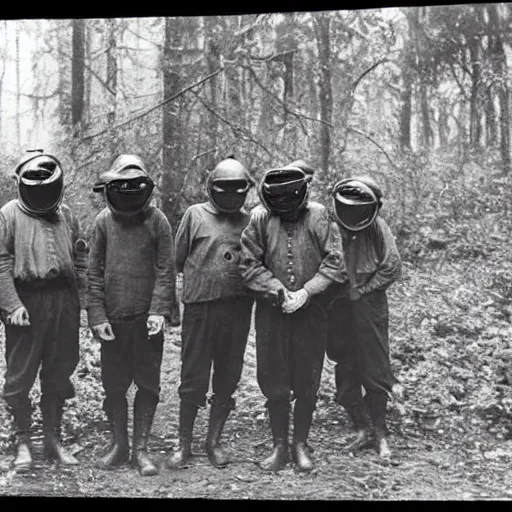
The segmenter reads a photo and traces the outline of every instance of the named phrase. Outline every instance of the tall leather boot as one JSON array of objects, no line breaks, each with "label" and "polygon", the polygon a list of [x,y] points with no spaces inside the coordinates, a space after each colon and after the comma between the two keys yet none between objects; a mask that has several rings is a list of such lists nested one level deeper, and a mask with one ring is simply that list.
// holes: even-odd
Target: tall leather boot
[{"label": "tall leather boot", "polygon": [[31,470],[33,463],[31,451],[30,433],[31,421],[31,407],[29,403],[28,403],[14,407],[8,407],[13,417],[17,440],[17,453],[13,465],[16,472],[23,473]]},{"label": "tall leather boot", "polygon": [[64,400],[52,395],[42,395],[40,405],[43,422],[43,427],[44,439],[43,444],[44,454],[50,459],[57,459],[61,464],[68,465],[79,465],[78,461],[73,455],[63,448],[60,437],[60,425],[64,404]]},{"label": "tall leather boot", "polygon": [[288,433],[289,435],[289,402],[280,402],[268,403],[269,414],[274,446],[274,449],[271,455],[258,464],[264,471],[277,472],[285,467],[289,460]]},{"label": "tall leather boot", "polygon": [[309,403],[299,399],[295,400],[294,413],[294,429],[292,449],[292,458],[295,463],[298,470],[304,472],[311,471],[313,468],[313,463],[309,455],[309,449],[307,446],[307,441],[314,411],[314,404]]},{"label": "tall leather boot", "polygon": [[211,406],[209,420],[208,431],[206,443],[206,450],[210,463],[215,467],[220,468],[226,466],[229,462],[228,456],[223,448],[220,444],[220,440],[226,419],[233,408],[233,400],[231,403],[221,402],[218,398],[214,396],[211,402]]},{"label": "tall leather boot", "polygon": [[372,391],[367,394],[366,398],[373,427],[373,432],[375,447],[381,458],[388,458],[392,455],[386,438],[387,434],[386,416],[388,397],[386,393],[381,391],[375,392]]},{"label": "tall leather boot", "polygon": [[109,403],[108,408],[105,408],[109,422],[111,431],[112,441],[109,451],[102,457],[98,461],[96,466],[102,469],[112,469],[128,462],[129,460],[129,449],[128,430],[127,426],[128,420],[128,406],[126,396]]},{"label": "tall leather boot", "polygon": [[345,408],[354,425],[356,432],[355,436],[349,444],[345,446],[345,450],[351,452],[362,449],[370,445],[372,441],[369,431],[369,424],[366,411],[366,407],[363,401],[361,399],[361,403],[347,406]]},{"label": "tall leather boot", "polygon": [[185,466],[190,458],[194,423],[197,415],[198,407],[196,404],[182,400],[180,403],[179,420],[179,447],[168,459],[166,465],[172,469],[176,469]]},{"label": "tall leather boot", "polygon": [[135,396],[134,407],[133,440],[133,445],[132,462],[138,469],[141,476],[152,476],[158,474],[158,469],[149,456],[147,446],[150,433],[158,401],[156,397],[138,391]]}]

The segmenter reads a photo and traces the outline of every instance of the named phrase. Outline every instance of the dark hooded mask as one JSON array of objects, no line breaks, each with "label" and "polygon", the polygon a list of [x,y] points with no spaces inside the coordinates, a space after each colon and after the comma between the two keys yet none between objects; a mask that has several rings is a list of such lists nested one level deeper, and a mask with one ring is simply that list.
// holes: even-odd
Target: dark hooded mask
[{"label": "dark hooded mask", "polygon": [[220,212],[227,213],[233,213],[241,209],[247,196],[248,191],[253,185],[252,179],[243,165],[234,158],[227,158],[219,163],[209,175],[207,183],[207,191],[210,199],[214,205]]},{"label": "dark hooded mask", "polygon": [[308,185],[311,180],[312,176],[306,174],[300,167],[286,166],[286,167],[270,170],[265,173],[260,185],[260,194],[262,201],[267,208],[272,212],[279,215],[292,213],[301,210],[307,202],[308,194]]},{"label": "dark hooded mask", "polygon": [[154,183],[148,175],[140,158],[134,155],[120,155],[114,162],[110,170],[102,174],[98,183],[92,188],[96,192],[102,191],[109,208],[116,214],[124,216],[135,216],[145,211],[150,202],[154,187]]},{"label": "dark hooded mask", "polygon": [[381,206],[381,193],[377,186],[372,187],[373,179],[370,183],[366,179],[350,178],[342,180],[335,185],[333,191],[333,197],[335,214],[338,221],[342,227],[349,231],[355,232],[363,230],[370,226],[375,220]]},{"label": "dark hooded mask", "polygon": [[24,157],[20,162],[16,168],[15,173],[17,179],[19,198],[22,205],[29,213],[40,216],[45,216],[54,213],[60,205],[62,199],[64,188],[64,181],[62,168],[60,162],[53,156],[38,151]]}]

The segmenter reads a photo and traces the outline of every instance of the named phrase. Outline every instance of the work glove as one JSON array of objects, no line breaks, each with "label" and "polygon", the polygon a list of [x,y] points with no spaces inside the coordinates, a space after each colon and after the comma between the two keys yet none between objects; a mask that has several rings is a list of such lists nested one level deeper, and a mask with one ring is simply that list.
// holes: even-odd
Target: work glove
[{"label": "work glove", "polygon": [[147,321],[148,335],[153,336],[159,333],[164,327],[165,319],[163,315],[149,315]]},{"label": "work glove", "polygon": [[111,324],[108,322],[104,322],[104,323],[93,326],[91,328],[94,336],[102,341],[113,341],[115,338],[112,328]]},{"label": "work glove", "polygon": [[30,326],[29,316],[28,312],[24,306],[19,307],[7,317],[7,323],[12,325],[19,326]]},{"label": "work glove", "polygon": [[289,314],[293,313],[302,307],[306,304],[309,298],[309,293],[305,289],[301,289],[294,292],[289,291],[285,293],[285,300],[282,305],[282,309],[283,313]]}]

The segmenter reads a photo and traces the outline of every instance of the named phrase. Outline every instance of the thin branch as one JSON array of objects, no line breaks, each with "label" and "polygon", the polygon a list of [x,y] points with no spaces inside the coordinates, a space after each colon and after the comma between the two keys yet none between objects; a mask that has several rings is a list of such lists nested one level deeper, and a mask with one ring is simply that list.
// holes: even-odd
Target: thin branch
[{"label": "thin branch", "polygon": [[131,29],[130,28],[126,28],[127,32],[128,32],[142,40],[143,40],[152,44],[158,48],[158,49],[162,49],[163,47],[164,46],[160,44],[150,40],[142,36]]},{"label": "thin branch", "polygon": [[371,66],[362,73],[353,83],[352,87],[352,91],[356,91],[355,90],[364,77],[372,71],[381,64],[389,62],[389,60],[387,59],[380,59],[382,60],[378,61]]},{"label": "thin branch", "polygon": [[[83,64],[84,64],[85,69],[87,69],[99,82],[108,92],[114,96],[116,95],[115,91],[112,90],[104,81],[84,60]],[[58,53],[72,60],[73,60],[73,57],[68,54],[60,49],[59,48]]]},{"label": "thin branch", "polygon": [[195,162],[195,161],[204,156],[208,155],[217,151],[219,149],[216,147],[209,150],[203,152],[195,156],[191,159],[191,163]]},{"label": "thin branch", "polygon": [[243,127],[232,123],[223,117],[219,114],[204,101],[197,93],[193,92],[197,97],[203,106],[212,114],[224,123],[230,127],[231,127],[236,136],[236,132],[240,132],[246,134],[247,139],[254,143],[263,149],[269,156],[273,156],[271,152],[260,142],[255,139],[250,131]]},{"label": "thin branch", "polygon": [[349,126],[347,129],[348,132],[352,132],[361,136],[365,138],[371,142],[383,152],[387,159],[394,168],[400,171],[401,171],[400,167],[394,163],[394,162],[384,148],[371,137],[368,135],[356,129]]},{"label": "thin branch", "polygon": [[289,50],[269,55],[265,56],[260,56],[250,55],[250,59],[252,60],[263,61],[271,61],[276,59],[279,57],[286,55],[295,53],[299,51],[298,49],[291,49],[293,50]]},{"label": "thin branch", "polygon": [[308,133],[300,117],[297,113],[290,110],[284,101],[283,101],[272,92],[265,87],[261,82],[257,75],[251,66],[242,65],[243,68],[249,70],[254,79],[256,83],[262,90],[268,94],[273,98],[284,108],[285,112],[290,114],[297,118],[303,131],[304,135],[308,136]]},{"label": "thin branch", "polygon": [[125,126],[140,118],[144,117],[155,110],[172,101],[187,92],[202,84],[215,76],[225,69],[222,67],[216,71],[206,77],[195,83],[183,89],[174,95],[170,97],[165,99],[154,106],[139,114],[130,118],[122,123],[118,124],[111,128],[103,130],[94,134],[85,136],[80,140],[88,140],[95,137],[99,136],[111,131],[111,130],[115,130]]}]

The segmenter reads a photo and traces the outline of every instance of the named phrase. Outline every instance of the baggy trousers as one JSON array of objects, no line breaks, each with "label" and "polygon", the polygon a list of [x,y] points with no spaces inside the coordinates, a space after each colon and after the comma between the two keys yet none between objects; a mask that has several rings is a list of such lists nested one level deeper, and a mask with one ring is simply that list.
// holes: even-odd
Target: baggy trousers
[{"label": "baggy trousers", "polygon": [[[365,400],[368,405],[375,428],[385,431],[385,408],[386,398],[392,387],[397,381],[392,371],[389,358],[388,317],[388,304],[386,291],[374,291],[352,302],[344,298],[335,301],[331,305],[329,316],[329,332],[327,348],[327,356],[336,363],[335,373],[337,392],[337,402],[345,408],[349,414],[353,411],[365,410]],[[361,386],[366,390],[366,396],[363,402]]]},{"label": "baggy trousers", "polygon": [[255,317],[257,360],[257,377],[259,386],[268,403],[279,403],[290,402],[291,392],[298,402],[314,410],[322,371],[327,339],[327,313],[325,299],[320,296],[314,296],[306,307],[291,314],[284,314],[279,306],[274,307],[269,301],[258,300]]},{"label": "baggy trousers", "polygon": [[[30,325],[25,327],[6,325],[6,370],[3,397],[9,409],[30,411],[29,394],[39,371],[42,397],[63,401],[75,397],[75,391],[70,379],[79,361],[79,343],[80,307],[78,289],[74,280],[54,279],[16,283],[16,290],[29,315]],[[29,423],[29,415],[25,412],[24,416]],[[29,425],[24,425],[21,429],[28,429]]]},{"label": "baggy trousers", "polygon": [[187,303],[184,307],[182,330],[182,353],[181,382],[179,388],[179,394],[181,401],[192,403],[200,407],[206,406],[206,396],[209,388],[211,368],[213,363],[212,391],[219,403],[232,406],[234,401],[232,397],[236,389],[242,373],[244,356],[250,327],[254,299],[249,297],[236,297],[197,303]]},{"label": "baggy trousers", "polygon": [[137,394],[155,404],[159,403],[160,387],[160,373],[163,354],[164,334],[162,330],[156,336],[148,336],[148,329],[145,320],[112,322],[112,327],[116,340],[101,342],[101,366],[102,382],[105,393],[104,409],[108,416],[115,404],[126,401],[126,393],[133,382],[137,388]]}]

